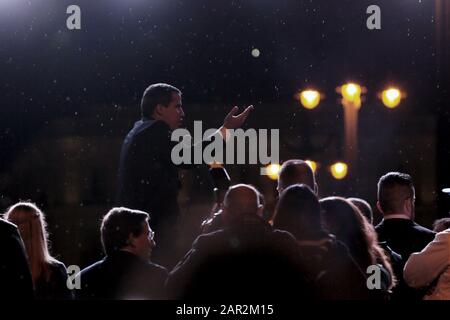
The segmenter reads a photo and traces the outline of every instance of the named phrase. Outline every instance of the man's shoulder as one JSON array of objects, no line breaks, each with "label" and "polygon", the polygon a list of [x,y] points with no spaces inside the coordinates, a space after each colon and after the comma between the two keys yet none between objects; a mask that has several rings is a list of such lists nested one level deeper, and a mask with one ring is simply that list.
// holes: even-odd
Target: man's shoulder
[{"label": "man's shoulder", "polygon": [[436,234],[437,233],[413,221],[413,224],[412,231],[417,237],[418,238],[422,239],[425,243],[431,242]]},{"label": "man's shoulder", "polygon": [[379,224],[375,226],[375,230],[378,232],[389,230],[393,228],[395,229],[401,227],[405,227],[409,228],[411,227],[413,223],[410,219],[392,218],[385,219],[385,218],[379,222]]},{"label": "man's shoulder", "polygon": [[416,222],[414,222],[413,225],[414,230],[416,230],[418,232],[430,234],[434,235],[435,233],[435,232],[421,225]]},{"label": "man's shoulder", "polygon": [[227,230],[221,229],[219,230],[218,230],[207,233],[202,234],[197,237],[194,241],[192,247],[197,249],[200,247],[209,246],[216,242],[221,241],[228,237],[228,233]]},{"label": "man's shoulder", "polygon": [[12,236],[10,235],[15,234],[19,231],[17,231],[17,226],[3,219],[0,219],[0,235],[5,236]]},{"label": "man's shoulder", "polygon": [[275,244],[284,245],[293,245],[297,246],[297,241],[294,236],[290,233],[286,231],[277,229],[276,229],[269,231],[269,236],[270,234],[271,239]]},{"label": "man's shoulder", "polygon": [[93,274],[100,273],[102,269],[104,266],[105,260],[103,259],[92,264],[82,270],[81,269],[80,275],[83,277],[89,276]]},{"label": "man's shoulder", "polygon": [[384,219],[375,227],[376,231],[379,231],[385,229],[396,229],[401,228],[404,230],[409,230],[412,232],[417,233],[421,233],[430,235],[434,235],[436,233],[431,230],[419,224],[414,221],[409,219],[396,218],[392,218],[390,219]]},{"label": "man's shoulder", "polygon": [[150,274],[154,275],[158,275],[162,277],[167,277],[168,273],[168,270],[164,267],[155,263],[151,262],[148,262],[144,264],[145,266],[145,270]]},{"label": "man's shoulder", "polygon": [[170,128],[165,122],[158,120],[140,120],[135,123],[133,127],[127,134],[125,141],[130,142],[136,141],[138,139],[147,138],[153,136],[153,135],[158,136],[163,136],[170,135]]},{"label": "man's shoulder", "polygon": [[134,130],[134,134],[138,136],[142,135],[151,134],[164,133],[162,134],[170,133],[170,128],[165,122],[158,120],[148,120],[144,121],[138,121],[132,131]]}]

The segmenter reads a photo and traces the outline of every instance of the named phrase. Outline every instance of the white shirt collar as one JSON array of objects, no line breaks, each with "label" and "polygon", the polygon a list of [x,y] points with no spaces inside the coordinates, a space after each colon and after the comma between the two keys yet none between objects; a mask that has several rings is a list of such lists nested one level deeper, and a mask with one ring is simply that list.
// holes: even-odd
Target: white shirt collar
[{"label": "white shirt collar", "polygon": [[391,215],[386,215],[384,216],[384,220],[393,219],[401,219],[410,220],[412,219],[408,216],[403,214],[389,214]]}]

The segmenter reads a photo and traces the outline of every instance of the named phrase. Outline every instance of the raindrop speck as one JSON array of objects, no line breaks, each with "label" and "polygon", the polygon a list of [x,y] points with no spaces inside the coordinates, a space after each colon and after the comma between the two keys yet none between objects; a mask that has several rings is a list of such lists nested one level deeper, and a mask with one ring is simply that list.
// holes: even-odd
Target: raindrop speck
[{"label": "raindrop speck", "polygon": [[260,55],[260,51],[256,48],[254,48],[251,52],[251,53],[254,58],[258,58]]}]

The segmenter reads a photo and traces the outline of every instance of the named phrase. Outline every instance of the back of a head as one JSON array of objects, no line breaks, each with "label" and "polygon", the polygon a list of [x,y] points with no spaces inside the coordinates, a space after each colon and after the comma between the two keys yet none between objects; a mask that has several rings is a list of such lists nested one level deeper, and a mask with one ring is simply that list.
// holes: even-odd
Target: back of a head
[{"label": "back of a head", "polygon": [[358,263],[364,269],[370,265],[377,263],[381,263],[388,271],[392,280],[389,285],[391,288],[395,283],[395,279],[390,262],[385,253],[378,243],[378,238],[375,229],[365,218],[358,208],[347,199],[339,197],[329,197],[320,200],[321,209],[324,226],[348,247],[350,253]]},{"label": "back of a head", "polygon": [[450,228],[450,218],[443,218],[436,220],[433,225],[433,231],[437,233],[445,230]]},{"label": "back of a head", "polygon": [[323,233],[320,214],[320,205],[317,197],[308,185],[301,184],[293,185],[284,190],[281,195],[275,211],[274,222],[274,228],[287,231],[294,235],[299,240],[304,240],[313,239],[318,235]]},{"label": "back of a head", "polygon": [[143,223],[149,220],[149,215],[145,212],[122,207],[117,207],[110,210],[103,218],[101,228],[101,238],[103,247],[106,255],[110,255],[118,251],[127,245],[130,235],[138,236],[143,232],[142,223]]},{"label": "back of a head", "polygon": [[[18,226],[19,231],[29,254],[33,257],[37,255],[41,255],[43,253],[31,252],[32,247],[38,247],[37,244],[43,248],[42,252],[45,252],[47,248],[47,238],[45,218],[41,210],[32,202],[20,202],[11,206],[4,215],[4,218]],[[32,250],[33,252],[38,250]]]},{"label": "back of a head", "polygon": [[173,93],[181,94],[181,91],[177,88],[171,85],[163,83],[157,83],[151,85],[147,87],[142,96],[140,108],[142,117],[152,118],[153,112],[155,108],[158,104],[166,106],[171,102]]},{"label": "back of a head", "polygon": [[237,221],[245,218],[249,216],[252,217],[256,217],[258,214],[258,210],[260,206],[259,198],[259,194],[258,190],[254,187],[250,185],[244,184],[236,184],[238,185],[231,186],[225,195],[224,200],[223,217],[225,222]]},{"label": "back of a head", "polygon": [[355,253],[357,251],[363,252],[368,250],[367,235],[368,223],[356,206],[346,199],[339,197],[328,197],[320,200],[322,217],[325,228],[348,246],[351,252]]},{"label": "back of a head", "polygon": [[314,173],[312,169],[305,161],[298,159],[292,159],[283,163],[283,164],[280,170],[278,182],[278,189],[280,193],[289,186],[297,184],[304,184],[310,187],[313,191],[317,192],[316,187],[315,177]]},{"label": "back of a head", "polygon": [[347,199],[348,200],[357,207],[360,211],[367,219],[370,224],[373,224],[373,212],[371,207],[369,203],[366,201],[360,198],[356,198],[352,197]]},{"label": "back of a head", "polygon": [[17,225],[19,232],[24,243],[33,277],[35,281],[40,275],[43,270],[46,276],[48,269],[47,264],[52,263],[54,260],[49,253],[47,241],[48,241],[48,237],[44,215],[40,209],[33,202],[19,202],[10,207],[7,211],[4,216],[5,219]]},{"label": "back of a head", "polygon": [[404,201],[410,198],[414,198],[415,192],[413,183],[410,175],[398,172],[390,172],[380,177],[378,184],[378,199],[381,209],[385,215],[399,213],[403,210]]}]

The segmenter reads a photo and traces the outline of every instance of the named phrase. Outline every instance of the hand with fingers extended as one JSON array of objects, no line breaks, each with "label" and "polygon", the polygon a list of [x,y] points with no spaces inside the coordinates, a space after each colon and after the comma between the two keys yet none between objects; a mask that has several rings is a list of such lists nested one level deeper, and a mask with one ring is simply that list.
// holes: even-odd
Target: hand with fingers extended
[{"label": "hand with fingers extended", "polygon": [[239,109],[240,108],[236,106],[232,108],[232,109],[225,118],[224,121],[223,126],[228,129],[236,129],[241,127],[245,121],[249,114],[253,109],[253,105],[249,105],[244,111],[239,114],[238,115]]}]

